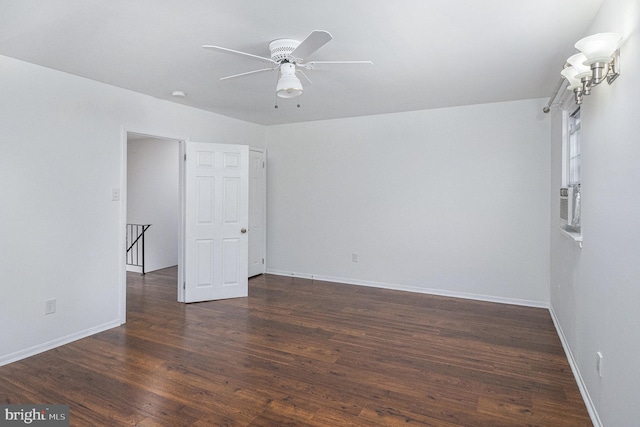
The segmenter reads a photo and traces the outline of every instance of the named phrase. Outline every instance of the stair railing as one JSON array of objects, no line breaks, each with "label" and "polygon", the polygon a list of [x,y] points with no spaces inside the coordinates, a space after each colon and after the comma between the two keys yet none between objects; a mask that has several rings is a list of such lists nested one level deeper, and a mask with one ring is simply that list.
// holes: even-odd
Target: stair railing
[{"label": "stair railing", "polygon": [[127,250],[126,253],[126,264],[132,266],[141,267],[141,274],[145,275],[145,244],[144,237],[145,233],[152,224],[127,224],[126,241]]}]

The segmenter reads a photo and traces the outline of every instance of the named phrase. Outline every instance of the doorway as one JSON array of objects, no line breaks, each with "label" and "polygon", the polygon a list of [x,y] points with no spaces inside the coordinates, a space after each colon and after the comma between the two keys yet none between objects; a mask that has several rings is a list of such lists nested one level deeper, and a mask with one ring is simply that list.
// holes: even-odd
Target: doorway
[{"label": "doorway", "polygon": [[[188,138],[182,136],[172,137],[161,136],[157,133],[151,132],[128,131],[123,129],[123,171],[121,185],[123,195],[120,212],[122,230],[128,222],[128,201],[129,195],[127,190],[128,182],[129,145],[136,148],[139,140],[145,140],[161,144],[165,143],[177,148],[178,155],[175,159],[178,166],[178,211],[177,238],[173,247],[177,252],[177,293],[179,302],[185,302],[185,242],[185,193],[186,185],[185,180],[187,144],[192,144],[187,142]],[[254,160],[261,155],[262,161],[262,170],[258,171],[257,185],[253,188],[253,200],[260,200],[259,208],[256,212],[256,216],[263,217],[253,235],[253,242],[259,242],[256,246],[262,249],[253,251],[255,258],[259,257],[261,269],[257,274],[264,272],[266,268],[264,262],[266,247],[266,162],[265,150],[252,148]],[[126,265],[125,258],[123,255],[122,262],[120,318],[122,323],[126,323]],[[150,263],[149,269],[162,268],[161,264]],[[125,246],[125,237],[123,232],[121,246]],[[112,190],[120,192],[116,187]],[[171,238],[163,239],[170,242]],[[250,207],[254,204],[249,202]],[[154,227],[153,223],[149,230]],[[255,160],[256,164],[261,162]]]},{"label": "doorway", "polygon": [[[178,274],[176,286],[180,295],[183,272],[183,235],[182,231],[184,187],[183,178],[183,164],[181,160],[184,154],[185,137],[160,136],[162,133],[134,131],[123,129],[122,138],[122,169],[120,189],[115,189],[121,197],[120,216],[121,242],[118,249],[124,252],[127,247],[126,224],[133,221],[150,224],[145,241],[145,271],[161,269],[164,264],[177,265]],[[156,190],[149,188],[143,196],[138,195],[144,191],[144,185],[129,191],[129,181],[136,181],[139,177],[133,175],[140,175],[142,182],[150,181],[149,169],[153,170],[153,163],[150,168],[148,163],[140,169],[135,166],[146,162],[137,160],[146,153],[152,158],[166,164],[164,183],[177,191],[178,201],[175,208],[171,207],[172,213],[167,215],[154,212],[145,215],[145,207],[138,208],[134,205],[140,201],[158,200],[161,205],[174,204],[169,198],[162,198],[155,184]],[[127,272],[137,270],[132,267],[128,268],[126,254],[122,253],[121,258],[120,300],[119,315],[121,324],[126,323],[127,301]],[[161,248],[152,248],[154,241],[161,242]],[[143,197],[129,206],[130,198]],[[174,224],[174,211],[179,216]],[[153,203],[147,203],[147,206],[153,208]],[[130,169],[137,171],[129,175]],[[173,172],[177,166],[178,174]]]},{"label": "doorway", "polygon": [[249,155],[249,261],[248,271],[250,277],[265,273],[266,267],[265,261],[266,255],[266,155],[264,149],[250,148]]},{"label": "doorway", "polygon": [[134,133],[127,133],[127,186],[126,190],[127,234],[127,271],[144,273],[179,265],[180,195],[180,145],[178,140],[158,138]]}]

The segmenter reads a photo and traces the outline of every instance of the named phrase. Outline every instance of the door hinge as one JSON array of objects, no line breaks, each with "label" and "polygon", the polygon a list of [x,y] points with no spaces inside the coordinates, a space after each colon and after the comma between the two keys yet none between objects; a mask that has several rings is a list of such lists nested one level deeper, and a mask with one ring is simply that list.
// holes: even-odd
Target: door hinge
[{"label": "door hinge", "polygon": [[265,260],[263,257],[262,259],[262,263],[264,266],[265,262]]},{"label": "door hinge", "polygon": [[186,290],[186,282],[187,281],[183,282],[183,290]]},{"label": "door hinge", "polygon": [[184,154],[184,161],[188,160],[187,159],[187,154]]},{"label": "door hinge", "polygon": [[265,167],[265,161],[263,161],[263,170]]}]

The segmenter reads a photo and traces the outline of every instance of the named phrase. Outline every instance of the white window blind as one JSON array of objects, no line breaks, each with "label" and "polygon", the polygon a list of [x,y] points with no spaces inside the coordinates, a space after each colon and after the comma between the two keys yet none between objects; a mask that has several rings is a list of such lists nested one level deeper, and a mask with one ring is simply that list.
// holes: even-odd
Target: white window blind
[{"label": "white window blind", "polygon": [[568,159],[568,179],[567,185],[580,185],[581,179],[580,177],[581,171],[580,132],[581,128],[580,111],[579,109],[573,114],[571,115],[569,123],[569,136]]}]

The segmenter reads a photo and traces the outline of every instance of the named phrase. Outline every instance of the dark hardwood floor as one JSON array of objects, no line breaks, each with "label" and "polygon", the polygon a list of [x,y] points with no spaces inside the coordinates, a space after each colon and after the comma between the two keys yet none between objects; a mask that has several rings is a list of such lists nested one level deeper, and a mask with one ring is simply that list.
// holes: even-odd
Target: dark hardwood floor
[{"label": "dark hardwood floor", "polygon": [[250,279],[249,298],[183,305],[176,302],[176,268],[141,275],[128,275],[128,321],[125,325],[0,368],[0,397],[3,403],[69,403],[72,426],[436,426],[441,427],[464,426],[508,427],[527,426],[588,426],[592,425],[547,310],[457,299],[267,275]]}]

